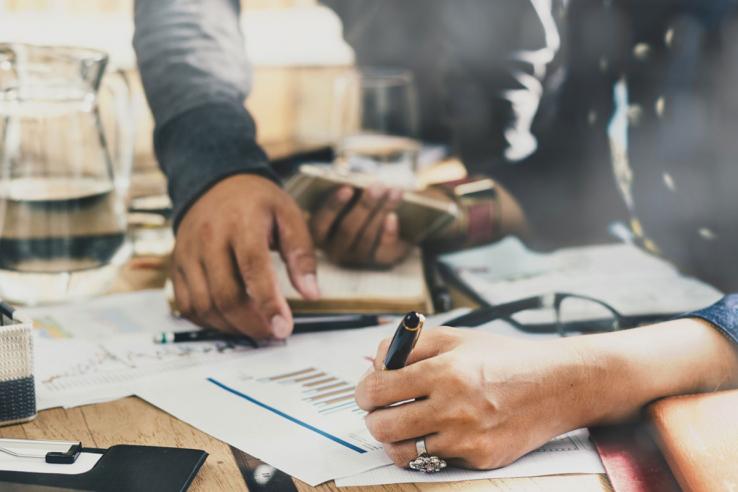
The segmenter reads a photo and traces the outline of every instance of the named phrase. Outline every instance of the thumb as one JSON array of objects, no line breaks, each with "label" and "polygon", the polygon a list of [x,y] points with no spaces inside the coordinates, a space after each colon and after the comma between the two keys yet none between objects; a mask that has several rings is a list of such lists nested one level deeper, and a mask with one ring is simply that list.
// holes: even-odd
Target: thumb
[{"label": "thumb", "polygon": [[276,218],[277,222],[279,239],[279,253],[286,266],[290,280],[294,288],[305,298],[311,300],[316,300],[320,298],[320,293],[317,280],[317,261],[311,237],[306,223],[300,210],[291,198],[287,197],[288,202],[283,205]]}]

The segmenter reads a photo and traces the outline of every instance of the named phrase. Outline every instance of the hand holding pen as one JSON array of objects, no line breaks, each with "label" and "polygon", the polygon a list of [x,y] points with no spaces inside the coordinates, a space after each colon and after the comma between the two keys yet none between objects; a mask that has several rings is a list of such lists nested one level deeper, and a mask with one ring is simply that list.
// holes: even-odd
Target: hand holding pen
[{"label": "hand holding pen", "polygon": [[[530,340],[498,336],[484,331],[441,327],[427,330],[416,341],[399,335],[381,342],[372,370],[358,383],[355,394],[358,405],[369,414],[364,418],[368,429],[397,465],[431,472],[442,468],[442,459],[466,468],[489,469],[506,465],[558,435],[589,423],[592,415],[602,409],[602,403],[591,397],[595,389],[586,373],[580,373],[581,357],[563,350],[561,340]],[[394,357],[404,358],[403,350],[391,348],[403,340],[402,345],[416,343],[407,358],[405,367],[392,370]]]},{"label": "hand holding pen", "polygon": [[[393,337],[389,343],[382,365],[383,371],[392,371],[404,368],[412,351],[419,339],[425,320],[424,315],[414,312],[409,312],[401,321]],[[409,461],[407,465],[410,469],[427,473],[434,473],[443,470],[447,465],[446,461],[434,455],[428,453],[425,435],[415,436],[416,457]],[[359,397],[357,392],[357,402]]]}]

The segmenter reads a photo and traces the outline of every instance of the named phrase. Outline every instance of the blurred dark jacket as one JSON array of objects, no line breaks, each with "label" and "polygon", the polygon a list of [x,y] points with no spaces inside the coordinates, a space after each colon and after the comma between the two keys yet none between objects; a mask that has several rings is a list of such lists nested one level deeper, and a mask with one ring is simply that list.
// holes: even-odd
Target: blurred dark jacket
[{"label": "blurred dark jacket", "polygon": [[613,2],[613,17],[619,19],[618,56],[615,64],[618,81],[614,95],[616,113],[610,133],[625,130],[626,141],[614,159],[619,185],[623,191],[632,213],[631,229],[636,240],[673,260],[687,272],[698,276],[727,291],[738,291],[738,262],[734,260],[738,247],[738,95],[738,4],[735,0],[685,0],[642,2],[629,0]]},{"label": "blurred dark jacket", "polygon": [[[608,81],[597,70],[598,60],[611,41],[605,37],[610,31],[604,13],[598,21],[606,30],[591,30],[568,15],[563,2],[555,0],[407,0],[400,2],[389,0],[323,0],[337,12],[344,23],[345,37],[355,50],[359,66],[391,66],[413,70],[419,91],[422,139],[449,144],[471,173],[489,175],[501,182],[519,198],[534,227],[541,246],[549,247],[609,240],[605,224],[626,215],[622,203],[613,186],[612,173],[608,170],[609,150],[603,127],[612,106]],[[595,198],[598,206],[581,207]],[[568,30],[568,19],[576,24]]]},{"label": "blurred dark jacket", "polygon": [[[472,172],[491,175],[506,185],[521,200],[542,248],[612,240],[607,226],[619,220],[629,226],[633,240],[676,261],[685,270],[726,289],[738,289],[738,263],[732,260],[738,241],[736,222],[738,173],[738,38],[735,0],[571,0],[567,2],[528,2],[497,0],[425,0],[393,1],[329,0],[345,23],[345,37],[356,50],[358,64],[404,67],[414,71],[420,91],[423,138],[449,143]],[[512,95],[525,91],[536,112],[529,125]],[[536,66],[517,54],[547,48],[556,54]],[[557,32],[547,32],[541,5],[546,5]],[[535,139],[532,149],[526,131]]]}]

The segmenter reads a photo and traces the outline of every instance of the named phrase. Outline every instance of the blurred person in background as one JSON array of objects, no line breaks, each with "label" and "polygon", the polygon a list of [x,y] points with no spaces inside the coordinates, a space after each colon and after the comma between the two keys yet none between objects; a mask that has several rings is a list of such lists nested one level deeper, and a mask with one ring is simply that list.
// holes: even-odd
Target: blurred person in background
[{"label": "blurred person in background", "polygon": [[[571,0],[566,11],[561,75],[545,82],[550,84],[550,133],[541,139],[539,151],[552,152],[532,159],[567,155],[559,152],[569,146],[593,145],[584,141],[569,141],[573,132],[588,127],[597,128],[612,150],[613,186],[621,192],[629,214],[627,238],[656,254],[672,259],[680,268],[730,292],[738,292],[738,229],[736,225],[738,170],[738,96],[738,4],[732,1],[708,0],[653,2]],[[733,293],[709,307],[668,322],[618,332],[544,340],[507,338],[470,330],[442,328],[425,333],[413,351],[409,366],[397,371],[379,371],[389,341],[380,346],[373,371],[357,386],[357,402],[368,412],[367,426],[398,465],[405,466],[417,456],[415,441],[424,436],[428,452],[469,468],[496,468],[510,463],[556,436],[576,428],[618,422],[637,417],[644,406],[657,399],[675,395],[738,388],[738,294]],[[540,185],[537,206],[555,208],[570,198]],[[576,174],[566,174],[571,187],[589,188],[589,183]],[[578,202],[580,208],[599,207],[598,199]],[[733,415],[726,415],[724,425],[738,425]],[[574,213],[562,219],[575,222],[580,215]],[[552,213],[530,209],[528,216]],[[547,163],[554,169],[563,162],[553,159]]]}]

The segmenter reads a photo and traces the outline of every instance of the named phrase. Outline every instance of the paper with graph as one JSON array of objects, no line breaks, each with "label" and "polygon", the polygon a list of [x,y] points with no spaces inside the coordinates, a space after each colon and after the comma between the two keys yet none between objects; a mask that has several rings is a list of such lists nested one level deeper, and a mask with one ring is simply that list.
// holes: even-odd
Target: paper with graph
[{"label": "paper with graph", "polygon": [[35,376],[37,387],[37,405],[39,410],[59,406],[70,407],[121,398],[135,393],[135,388],[169,372],[234,359],[250,349],[221,342],[193,343],[177,345],[157,345],[152,342],[152,335],[162,331],[185,331],[197,328],[189,321],[172,316],[164,292],[159,289],[139,292],[112,295],[76,303],[25,309],[24,313],[34,320],[35,336]]},{"label": "paper with graph", "polygon": [[96,341],[76,339],[68,340],[48,340],[38,337],[35,342],[35,376],[37,395],[37,406],[39,410],[60,406],[69,407],[112,400],[135,394],[136,388],[170,372],[177,372],[188,368],[234,359],[250,349],[243,346],[235,346],[220,342],[209,342],[172,345],[157,345],[152,343],[151,335],[136,335],[111,337],[104,341]]},{"label": "paper with graph", "polygon": [[353,388],[371,364],[367,357],[381,339],[392,333],[393,326],[340,333],[300,335],[291,339],[287,346],[247,354],[243,359],[212,367],[204,367],[167,379],[166,385],[138,390],[138,395],[178,418],[312,485],[333,479],[340,485],[352,485],[428,481],[454,481],[501,477],[535,476],[565,473],[603,473],[603,468],[585,430],[580,430],[553,441],[510,466],[496,471],[476,472],[451,468],[432,477],[400,469],[392,465],[379,445],[366,430],[363,411],[355,405]]},{"label": "paper with graph", "polygon": [[355,385],[338,375],[316,367],[308,367],[275,374],[270,372],[260,375],[256,371],[238,370],[235,374],[209,377],[208,381],[220,389],[315,433],[349,450],[359,453],[364,453],[381,449],[381,444],[375,441],[367,431],[362,419],[367,414],[356,405],[354,394]]},{"label": "paper with graph", "polygon": [[139,396],[180,419],[312,485],[340,477],[364,472],[390,463],[380,444],[371,437],[364,423],[364,413],[354,403],[354,385],[372,364],[362,356],[351,353],[342,353],[339,347],[324,346],[322,352],[306,351],[309,343],[298,343],[293,347],[284,347],[278,352],[249,354],[248,360],[188,372],[184,377],[169,377],[165,386],[144,388],[138,391]]},{"label": "paper with graph", "polygon": [[[291,337],[286,345],[271,345],[258,350],[221,343],[198,343],[156,346],[150,339],[153,332],[192,328],[187,322],[171,317],[161,291],[110,297],[75,305],[30,310],[38,326],[36,341],[36,377],[39,408],[80,405],[119,398],[135,394],[184,421],[312,485],[342,477],[351,477],[339,481],[342,485],[434,480],[451,481],[479,478],[529,476],[557,473],[601,472],[601,464],[584,433],[564,437],[527,456],[511,466],[492,472],[474,472],[452,469],[433,477],[407,472],[393,466],[381,447],[366,430],[363,413],[354,402],[354,387],[371,364],[370,360],[380,340],[394,333],[394,325],[357,330],[303,334]],[[443,321],[430,317],[428,327]],[[454,318],[459,312],[447,314]],[[494,330],[495,326],[480,328]]]},{"label": "paper with graph", "polygon": [[196,329],[195,325],[186,320],[177,318],[171,315],[169,305],[163,290],[148,290],[137,292],[111,295],[73,303],[30,308],[26,308],[22,311],[34,321],[34,327],[40,338],[52,340],[79,339],[104,341],[116,336],[146,333],[150,335],[162,331],[179,331]]}]

